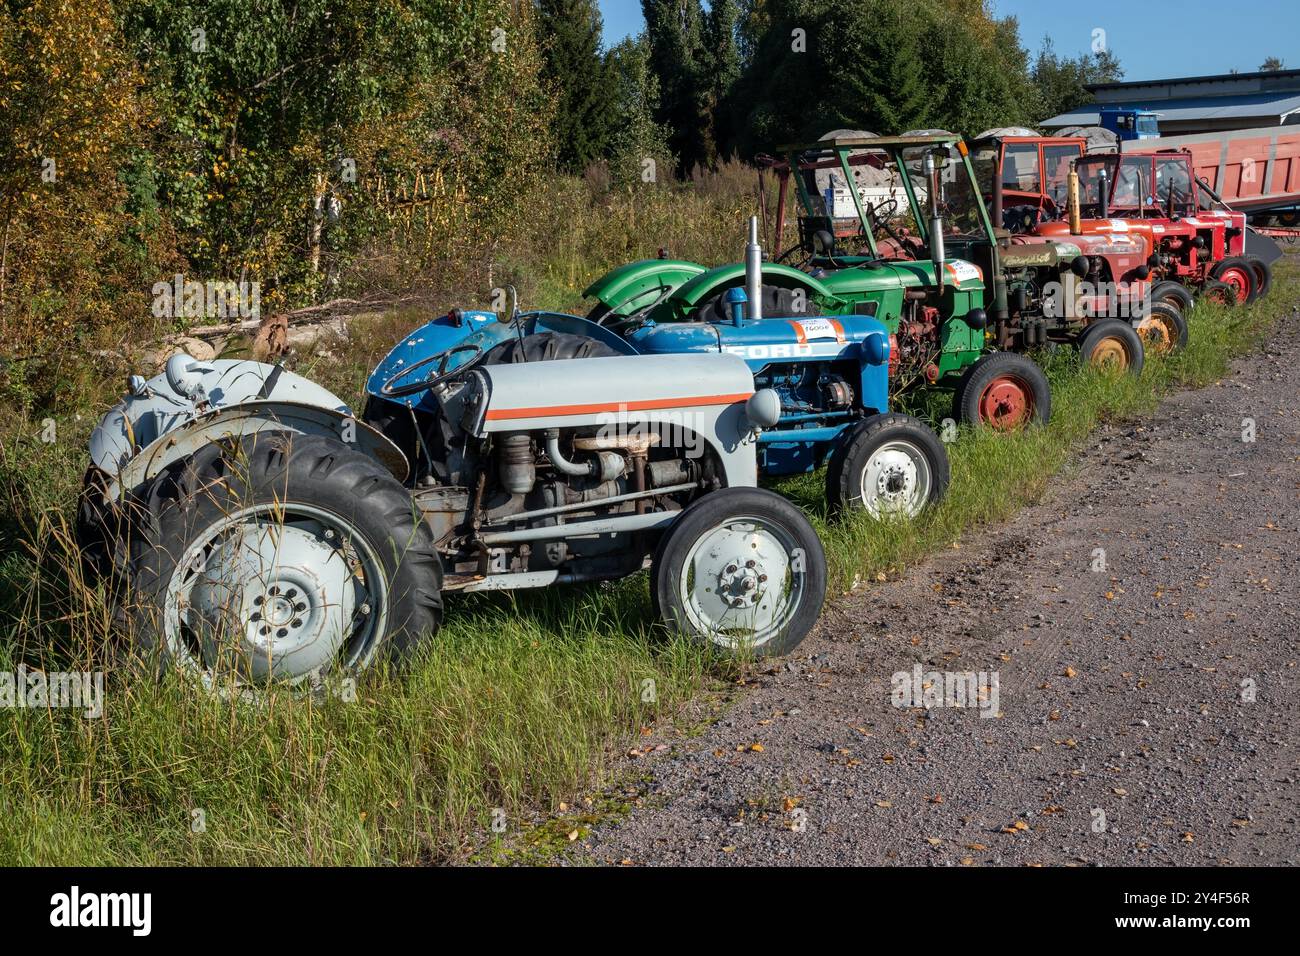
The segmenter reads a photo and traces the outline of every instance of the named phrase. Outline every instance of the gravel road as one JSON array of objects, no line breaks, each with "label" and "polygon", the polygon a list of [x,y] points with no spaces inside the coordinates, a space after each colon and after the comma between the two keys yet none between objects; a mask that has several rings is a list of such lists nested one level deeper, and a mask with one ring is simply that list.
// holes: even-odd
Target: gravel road
[{"label": "gravel road", "polygon": [[[1300,691],[1300,327],[1292,318],[1218,385],[1173,395],[1151,421],[1102,428],[1040,504],[909,571],[905,577],[838,600],[797,654],[755,674],[751,684],[702,735],[686,737],[660,727],[642,745],[669,749],[628,763],[650,777],[637,807],[623,821],[598,827],[577,851],[595,863],[738,865],[823,864],[1279,864],[1300,862]],[[897,690],[944,686],[944,673],[997,673],[997,682],[974,707],[893,705],[894,673],[906,672]],[[1242,441],[1245,418],[1255,420],[1255,441]]]}]

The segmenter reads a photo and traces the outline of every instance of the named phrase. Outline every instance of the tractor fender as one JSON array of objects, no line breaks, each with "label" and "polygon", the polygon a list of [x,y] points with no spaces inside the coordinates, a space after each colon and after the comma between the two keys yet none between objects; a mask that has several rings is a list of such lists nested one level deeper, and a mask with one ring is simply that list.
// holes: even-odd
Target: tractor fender
[{"label": "tractor fender", "polygon": [[644,259],[625,264],[603,275],[583,291],[583,298],[594,298],[613,315],[627,316],[655,303],[672,291],[705,271],[705,267],[696,263],[682,260],[656,259]]},{"label": "tractor fender", "polygon": [[[724,290],[743,284],[745,279],[745,263],[731,263],[700,273],[676,289],[668,299],[653,310],[650,317],[656,321],[680,321],[701,304]],[[767,262],[761,269],[762,284],[792,289],[801,288],[807,290],[809,295],[829,304],[839,304],[843,301],[821,281],[794,267]]]},{"label": "tractor fender", "polygon": [[342,411],[311,404],[267,400],[245,402],[212,410],[169,430],[131,457],[116,473],[110,494],[116,496],[153,478],[173,463],[189,456],[208,444],[267,431],[284,432],[333,438],[354,447],[383,464],[400,481],[405,482],[409,469],[404,453],[378,430]]},{"label": "tractor fender", "polygon": [[327,389],[284,368],[254,361],[219,359],[204,363],[182,353],[169,358],[165,371],[147,380],[132,376],[130,392],[103,416],[92,432],[89,444],[93,464],[122,487],[130,488],[206,442],[230,433],[227,428],[263,431],[262,422],[301,433],[341,435],[345,441],[353,440],[404,479],[407,465],[401,453],[372,428],[356,421],[349,406]]}]

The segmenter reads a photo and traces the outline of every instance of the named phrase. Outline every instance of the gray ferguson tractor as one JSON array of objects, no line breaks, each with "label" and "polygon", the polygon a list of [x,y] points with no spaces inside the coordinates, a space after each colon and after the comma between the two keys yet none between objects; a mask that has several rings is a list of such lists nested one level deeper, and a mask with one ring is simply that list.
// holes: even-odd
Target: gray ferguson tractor
[{"label": "gray ferguson tractor", "polygon": [[437,397],[437,468],[411,461],[383,432],[356,418],[338,397],[300,376],[262,363],[173,356],[155,378],[131,377],[128,394],[96,427],[78,525],[85,563],[110,581],[134,636],[136,651],[221,689],[276,681],[311,687],[334,675],[356,673],[438,630],[445,592],[521,588],[623,577],[649,565],[653,608],[673,628],[728,653],[785,654],[803,639],[817,619],[826,587],[825,553],[800,509],[756,485],[756,435],[780,417],[776,395],[756,388],[740,357],[712,354],[583,358],[561,361],[436,363],[422,382]]}]

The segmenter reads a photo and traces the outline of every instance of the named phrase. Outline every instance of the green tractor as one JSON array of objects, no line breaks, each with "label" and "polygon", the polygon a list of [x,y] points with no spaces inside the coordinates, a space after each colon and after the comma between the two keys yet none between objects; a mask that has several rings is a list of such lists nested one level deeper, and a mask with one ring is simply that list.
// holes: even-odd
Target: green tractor
[{"label": "green tractor", "polygon": [[[884,322],[890,333],[891,392],[933,387],[952,390],[954,419],[1011,430],[1050,416],[1050,388],[1041,368],[1017,352],[1059,339],[1074,339],[1088,355],[1103,356],[1130,369],[1141,367],[1142,343],[1128,322],[1086,322],[1074,280],[1085,274],[1079,245],[994,234],[963,140],[951,133],[889,137],[843,136],[782,148],[783,160],[760,156],[760,169],[774,171],[780,183],[774,234],[780,243],[791,181],[796,186],[798,242],[761,264],[761,289],[746,289],[751,307],[772,315],[867,315]],[[727,316],[726,291],[746,284],[744,262],[709,268],[682,260],[656,259],[629,263],[596,280],[583,294],[596,302],[588,317],[621,331],[644,323],[705,322]],[[1062,295],[1067,301],[1052,303],[1048,294]]]}]

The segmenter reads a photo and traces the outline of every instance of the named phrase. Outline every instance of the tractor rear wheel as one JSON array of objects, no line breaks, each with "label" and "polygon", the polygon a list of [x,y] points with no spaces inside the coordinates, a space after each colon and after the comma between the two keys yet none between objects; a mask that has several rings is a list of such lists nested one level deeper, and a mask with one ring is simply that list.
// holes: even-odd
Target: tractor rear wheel
[{"label": "tractor rear wheel", "polygon": [[1147,313],[1137,320],[1136,328],[1143,341],[1144,351],[1150,351],[1156,354],[1169,354],[1180,350],[1186,346],[1188,338],[1188,324],[1181,311],[1166,301],[1157,302],[1153,301]]},{"label": "tractor rear wheel", "polygon": [[1087,326],[1079,338],[1079,348],[1080,356],[1083,363],[1108,372],[1126,372],[1133,375],[1140,375],[1144,362],[1144,351],[1142,341],[1137,332],[1126,322],[1116,319],[1105,319]]},{"label": "tractor rear wheel", "polygon": [[[786,318],[799,317],[813,317],[821,314],[821,310],[805,289],[796,289],[764,284],[761,289],[763,315]],[[689,320],[695,322],[724,322],[732,320],[731,312],[724,300],[727,289],[723,290],[699,304],[690,314]]]},{"label": "tractor rear wheel", "polygon": [[817,534],[800,509],[780,495],[764,489],[733,487],[710,492],[687,507],[661,538],[651,568],[651,593],[654,610],[670,627],[729,656],[772,656],[788,653],[800,643],[816,623],[824,600],[827,580],[826,556]]},{"label": "tractor rear wheel", "polygon": [[1255,272],[1250,262],[1245,257],[1230,257],[1219,262],[1210,270],[1210,278],[1224,283],[1234,288],[1239,303],[1250,304],[1256,300],[1256,287]]},{"label": "tractor rear wheel", "polygon": [[987,426],[1000,431],[1016,430],[1034,423],[1045,423],[1050,420],[1051,408],[1050,384],[1041,368],[1026,356],[1012,352],[993,352],[981,357],[965,371],[953,395],[953,418],[962,423]]},{"label": "tractor rear wheel", "polygon": [[1247,259],[1254,273],[1257,301],[1266,297],[1271,289],[1272,275],[1271,265],[1258,257],[1251,256]]},{"label": "tractor rear wheel", "polygon": [[614,356],[622,354],[610,346],[596,339],[583,335],[554,332],[542,332],[527,335],[522,338],[512,338],[493,347],[484,358],[484,365],[508,364]]},{"label": "tractor rear wheel", "polygon": [[826,482],[828,502],[833,513],[862,510],[874,517],[897,516],[913,518],[926,507],[942,498],[950,479],[950,466],[945,448],[932,429],[913,417],[895,413],[871,416],[846,432],[829,460]]},{"label": "tractor rear wheel", "polygon": [[395,657],[438,629],[442,615],[441,566],[430,532],[406,489],[378,462],[336,439],[281,432],[261,432],[241,439],[208,445],[161,474],[150,489],[154,519],[130,540],[132,609],[138,654],[163,669],[173,669],[218,692],[241,695],[275,682],[298,688],[312,688],[331,675],[355,675],[388,656]]}]

